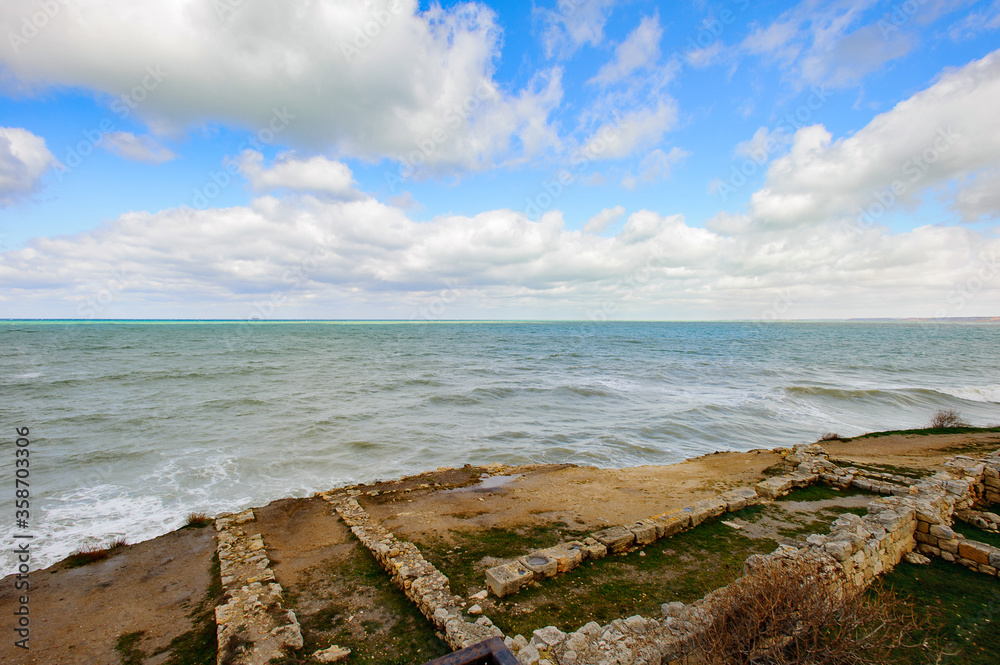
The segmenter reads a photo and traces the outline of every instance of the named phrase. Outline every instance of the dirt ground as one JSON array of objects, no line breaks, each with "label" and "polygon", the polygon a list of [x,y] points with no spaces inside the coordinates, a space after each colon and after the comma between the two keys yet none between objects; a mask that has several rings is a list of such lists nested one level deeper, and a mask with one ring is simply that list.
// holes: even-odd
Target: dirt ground
[{"label": "dirt ground", "polygon": [[[359,487],[359,501],[399,537],[421,543],[459,544],[471,534],[557,525],[568,534],[626,523],[739,486],[751,486],[782,458],[776,451],[754,451],[746,453],[717,453],[670,466],[650,466],[613,470],[557,465],[519,467],[442,469],[406,479]],[[65,561],[31,575],[31,650],[26,652],[13,646],[12,619],[18,595],[12,575],[0,581],[0,612],[7,637],[0,641],[0,663],[116,665],[129,661],[115,647],[121,635],[143,631],[134,646],[146,656],[128,664],[164,665],[171,656],[170,641],[193,629],[192,613],[210,590],[215,542],[214,528],[184,529],[119,550],[105,560],[73,568]],[[420,662],[440,654],[442,646],[341,523],[324,500],[315,498],[280,500],[255,511],[276,576],[305,627],[307,647],[322,648],[336,642],[359,645],[352,662],[392,662],[373,655],[379,649],[398,648]],[[1000,432],[926,436],[896,435],[823,442],[832,457],[857,463],[930,471],[954,454],[979,454],[1000,448]],[[741,534],[780,540],[790,537],[764,521],[743,520]],[[783,509],[796,512],[793,501]],[[482,485],[483,475],[495,476]],[[816,502],[814,510],[830,505]],[[861,506],[864,497],[850,502]]]}]

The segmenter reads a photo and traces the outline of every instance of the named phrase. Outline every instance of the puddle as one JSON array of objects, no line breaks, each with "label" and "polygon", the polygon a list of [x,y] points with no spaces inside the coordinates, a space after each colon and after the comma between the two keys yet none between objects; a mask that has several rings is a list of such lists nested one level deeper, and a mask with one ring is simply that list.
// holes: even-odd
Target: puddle
[{"label": "puddle", "polygon": [[517,478],[521,477],[524,474],[513,474],[511,475],[503,475],[489,476],[482,478],[478,484],[447,490],[442,493],[451,493],[477,491],[489,491],[501,488],[505,486]]}]

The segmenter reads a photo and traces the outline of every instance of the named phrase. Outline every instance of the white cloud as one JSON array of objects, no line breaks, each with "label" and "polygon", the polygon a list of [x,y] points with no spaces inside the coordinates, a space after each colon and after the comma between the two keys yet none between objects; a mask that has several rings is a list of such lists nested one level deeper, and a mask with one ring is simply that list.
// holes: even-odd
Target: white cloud
[{"label": "white cloud", "polygon": [[572,56],[583,44],[599,46],[604,40],[604,27],[614,7],[615,0],[557,0],[555,9],[545,9],[537,10],[546,24],[542,37],[547,56],[565,58]]},{"label": "white cloud", "polygon": [[719,61],[725,53],[725,48],[721,42],[717,41],[704,48],[691,49],[685,52],[685,58],[688,64],[696,68],[705,68]]},{"label": "white cloud", "polygon": [[622,43],[616,47],[613,59],[602,67],[589,83],[605,85],[621,82],[638,69],[651,69],[660,59],[660,42],[662,35],[658,15],[643,18],[638,27],[633,30]]},{"label": "white cloud", "polygon": [[688,157],[692,153],[676,146],[667,153],[658,148],[646,155],[639,163],[637,168],[638,176],[633,176],[630,170],[623,178],[622,185],[627,189],[632,189],[640,183],[651,183],[663,181],[670,178],[673,167]]},{"label": "white cloud", "polygon": [[895,29],[887,32],[878,26],[878,20],[859,26],[868,9],[875,4],[875,0],[839,0],[823,3],[816,0],[803,0],[799,4],[783,13],[768,26],[756,25],[742,43],[743,50],[751,54],[762,55],[776,62],[790,75],[801,83],[841,88],[854,86],[866,76],[881,69],[886,63],[904,56],[914,48],[915,42],[905,30]]},{"label": "white cloud", "polygon": [[583,230],[590,233],[598,234],[602,232],[609,226],[614,223],[624,214],[625,210],[623,206],[619,205],[612,208],[607,208],[603,209],[596,215],[589,219],[587,223],[583,226]]},{"label": "white cloud", "polygon": [[792,143],[793,138],[782,126],[772,131],[766,127],[760,127],[751,138],[738,144],[734,150],[737,155],[751,159],[761,164],[770,160],[779,152]]},{"label": "white cloud", "polygon": [[352,171],[344,163],[321,156],[315,156],[305,159],[297,159],[293,152],[280,155],[274,163],[267,168],[263,166],[263,155],[258,151],[247,150],[238,157],[238,165],[241,173],[249,182],[255,191],[262,192],[283,188],[293,190],[328,194],[334,197],[347,200],[362,198],[361,193],[357,190]]},{"label": "white cloud", "polygon": [[966,185],[959,190],[955,198],[955,207],[962,216],[965,221],[973,222],[985,218],[1000,219],[1000,169],[992,169],[978,174]]},{"label": "white cloud", "polygon": [[878,116],[854,135],[836,140],[820,124],[796,131],[790,153],[770,164],[765,187],[751,197],[751,213],[759,223],[783,226],[816,223],[837,218],[855,218],[861,210],[912,204],[926,188],[964,177],[985,168],[1000,166],[1000,127],[994,110],[1000,105],[1000,50],[959,69],[948,71],[933,85]]},{"label": "white cloud", "polygon": [[[775,231],[722,219],[712,229],[689,226],[681,215],[665,216],[644,209],[629,216],[620,232],[610,238],[565,228],[560,212],[549,212],[535,223],[510,210],[491,210],[474,216],[442,216],[421,223],[375,200],[337,201],[300,196],[256,198],[249,206],[199,211],[187,209],[131,213],[90,232],[31,240],[26,248],[0,254],[0,316],[77,316],[96,287],[119,274],[128,276],[104,315],[166,317],[410,317],[419,303],[430,303],[444,287],[461,291],[464,300],[449,305],[450,317],[508,317],[585,318],[612,302],[618,318],[755,318],[762,315],[780,292],[794,302],[788,317],[891,315],[973,315],[986,312],[1000,294],[1000,241],[964,227],[923,227],[897,235],[878,228],[851,231],[833,223]],[[980,273],[987,275],[973,302],[954,304],[953,289]],[[594,224],[621,212],[613,207],[595,217]]]},{"label": "white cloud", "polygon": [[57,162],[47,147],[44,139],[22,128],[0,127],[0,205],[9,205],[37,191],[42,176]]},{"label": "white cloud", "polygon": [[169,149],[160,145],[152,136],[136,136],[129,132],[116,131],[105,134],[98,145],[103,148],[127,160],[136,161],[152,164],[161,164],[176,158],[176,154]]},{"label": "white cloud", "polygon": [[677,104],[672,98],[667,98],[654,108],[640,108],[626,114],[616,123],[606,123],[588,137],[581,148],[582,152],[595,161],[627,157],[639,149],[658,144],[664,136],[677,122]]},{"label": "white cloud", "polygon": [[[140,118],[159,133],[181,132],[216,123],[253,132],[266,127],[277,109],[294,116],[280,139],[309,151],[373,159],[404,160],[420,143],[432,142],[424,161],[431,169],[478,169],[511,157],[510,151],[543,151],[548,134],[540,130],[557,101],[537,90],[506,91],[492,79],[501,35],[494,12],[480,4],[461,4],[446,8],[434,5],[421,13],[416,0],[377,0],[371,3],[341,3],[289,0],[278,6],[271,2],[214,3],[201,0],[78,0],[65,8],[19,50],[0,49],[0,63],[7,77],[25,87],[69,86],[107,93],[109,103]],[[8,0],[0,5],[0,34],[19,33],[25,16],[38,12],[36,0]],[[522,129],[534,133],[532,142],[513,141]],[[232,9],[219,16],[219,7]]]},{"label": "white cloud", "polygon": [[970,13],[949,27],[949,36],[955,40],[961,40],[969,38],[986,31],[1000,29],[1000,0],[994,0],[989,6]]}]

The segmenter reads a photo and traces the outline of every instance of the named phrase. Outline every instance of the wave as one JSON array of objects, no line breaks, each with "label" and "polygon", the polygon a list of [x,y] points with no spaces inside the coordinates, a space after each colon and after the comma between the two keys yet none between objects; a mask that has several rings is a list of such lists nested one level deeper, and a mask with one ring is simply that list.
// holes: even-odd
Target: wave
[{"label": "wave", "polygon": [[942,393],[956,397],[964,400],[987,403],[1000,403],[1000,385],[989,385],[985,386],[973,386],[951,389],[939,389]]}]

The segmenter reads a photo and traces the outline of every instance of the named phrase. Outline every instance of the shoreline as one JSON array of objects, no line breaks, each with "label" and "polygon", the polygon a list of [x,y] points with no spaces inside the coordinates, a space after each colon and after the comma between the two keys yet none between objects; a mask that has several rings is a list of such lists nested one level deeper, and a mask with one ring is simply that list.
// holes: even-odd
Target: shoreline
[{"label": "shoreline", "polygon": [[[397,479],[337,488],[335,493],[358,497],[372,517],[396,535],[448,560],[450,548],[469,548],[468,534],[525,533],[553,528],[567,535],[629,522],[757,482],[782,465],[790,449],[713,453],[670,465],[607,469],[570,465],[540,465],[443,468]],[[214,528],[184,528],[115,551],[103,560],[73,568],[68,559],[30,574],[39,586],[32,589],[33,636],[38,646],[27,659],[0,643],[0,655],[14,663],[118,663],[120,653],[114,649],[121,635],[141,632],[144,651],[161,654],[145,663],[168,663],[171,641],[198,628],[191,611],[211,594],[215,548]],[[295,612],[306,618],[316,608],[304,598],[318,566],[353,556],[352,536],[317,494],[313,497],[280,499],[254,510],[278,583],[299,593]],[[833,459],[925,473],[938,469],[946,458],[957,454],[985,452],[1000,449],[1000,429],[992,428],[954,433],[895,433],[821,442]],[[0,589],[0,612],[6,613],[16,596],[9,576]],[[481,486],[484,478],[498,478],[487,486]]]}]

